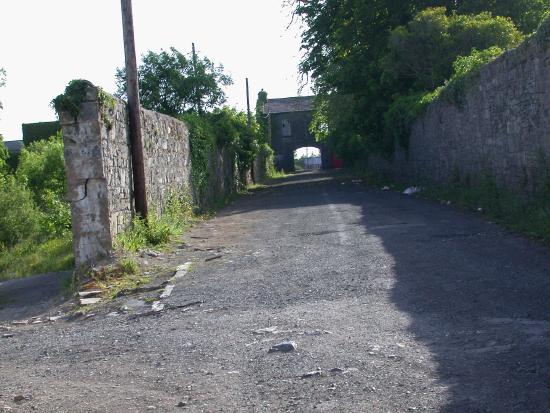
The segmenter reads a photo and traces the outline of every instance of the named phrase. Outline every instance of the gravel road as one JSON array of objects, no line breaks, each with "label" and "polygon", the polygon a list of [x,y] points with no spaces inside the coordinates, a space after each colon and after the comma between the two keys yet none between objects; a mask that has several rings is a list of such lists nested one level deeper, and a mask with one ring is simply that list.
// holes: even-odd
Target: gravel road
[{"label": "gravel road", "polygon": [[[323,173],[294,175],[233,203],[211,220],[198,224],[184,238],[185,244],[166,260],[175,265],[192,260],[192,270],[175,285],[171,295],[163,301],[166,310],[143,316],[107,308],[99,308],[93,318],[18,327],[6,325],[0,331],[0,411],[85,412],[273,412],[550,412],[550,250],[456,209],[393,192],[375,190],[342,175]],[[286,340],[295,342],[296,349],[286,352],[269,352],[270,348]],[[203,305],[179,306],[203,301]]]}]

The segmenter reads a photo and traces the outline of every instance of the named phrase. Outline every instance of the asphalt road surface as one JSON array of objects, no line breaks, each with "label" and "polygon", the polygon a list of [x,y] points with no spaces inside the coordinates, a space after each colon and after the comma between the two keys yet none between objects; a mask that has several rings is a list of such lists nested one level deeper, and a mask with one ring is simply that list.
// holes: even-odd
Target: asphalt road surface
[{"label": "asphalt road surface", "polygon": [[[186,244],[164,259],[174,265],[193,260],[192,270],[176,284],[171,296],[163,300],[167,309],[152,315],[139,316],[140,310],[97,309],[96,317],[0,330],[0,411],[89,412],[195,411],[200,412],[423,412],[550,412],[550,250],[481,219],[447,206],[396,193],[372,189],[345,176],[319,173],[295,175],[233,203],[211,220],[198,225],[185,235]],[[295,341],[295,351],[269,353],[271,347],[285,340]],[[177,308],[200,301],[204,304]],[[6,330],[12,337],[1,337]]]}]

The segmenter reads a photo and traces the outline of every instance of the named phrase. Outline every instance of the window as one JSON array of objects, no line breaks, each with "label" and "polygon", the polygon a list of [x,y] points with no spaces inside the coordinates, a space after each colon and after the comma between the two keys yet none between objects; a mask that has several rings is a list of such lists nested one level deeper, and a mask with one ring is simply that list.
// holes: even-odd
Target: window
[{"label": "window", "polygon": [[286,137],[291,136],[291,126],[289,121],[285,119],[283,120],[282,121],[282,135]]}]

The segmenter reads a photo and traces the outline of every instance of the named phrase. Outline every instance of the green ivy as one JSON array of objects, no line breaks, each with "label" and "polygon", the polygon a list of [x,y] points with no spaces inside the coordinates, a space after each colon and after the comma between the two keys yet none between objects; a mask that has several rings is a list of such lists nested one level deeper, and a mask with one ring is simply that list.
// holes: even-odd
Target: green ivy
[{"label": "green ivy", "polygon": [[64,93],[59,95],[52,100],[51,104],[57,113],[63,112],[67,112],[71,114],[75,120],[80,114],[81,110],[81,106],[85,99],[88,89],[92,88],[97,90],[97,94],[98,104],[100,109],[101,117],[109,130],[112,125],[108,112],[113,110],[115,108],[116,102],[115,98],[105,92],[102,88],[94,86],[91,82],[83,79],[77,79],[69,82]]}]

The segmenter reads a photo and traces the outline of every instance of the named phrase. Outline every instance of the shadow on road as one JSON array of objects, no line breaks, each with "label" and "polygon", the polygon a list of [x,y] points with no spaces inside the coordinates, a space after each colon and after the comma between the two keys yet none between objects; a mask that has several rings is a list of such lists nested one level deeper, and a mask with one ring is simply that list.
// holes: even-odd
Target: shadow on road
[{"label": "shadow on road", "polygon": [[[437,384],[447,389],[448,401],[442,412],[535,412],[550,411],[550,310],[550,250],[508,232],[479,218],[436,203],[389,192],[377,191],[355,183],[343,173],[299,174],[277,181],[278,188],[267,188],[245,202],[238,202],[223,211],[220,215],[231,215],[255,210],[299,208],[324,204],[330,202],[338,206],[351,205],[361,208],[363,236],[379,238],[385,251],[393,260],[394,283],[391,292],[391,300],[396,308],[410,316],[409,332],[430,351],[437,366]],[[329,193],[329,199],[318,194]]]},{"label": "shadow on road", "polygon": [[0,282],[0,322],[27,319],[40,315],[53,309],[67,299],[62,295],[63,283],[72,275],[72,271],[49,273],[31,277]]}]

